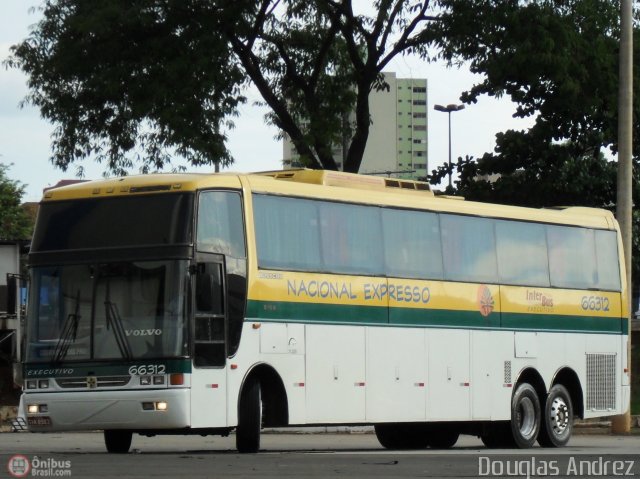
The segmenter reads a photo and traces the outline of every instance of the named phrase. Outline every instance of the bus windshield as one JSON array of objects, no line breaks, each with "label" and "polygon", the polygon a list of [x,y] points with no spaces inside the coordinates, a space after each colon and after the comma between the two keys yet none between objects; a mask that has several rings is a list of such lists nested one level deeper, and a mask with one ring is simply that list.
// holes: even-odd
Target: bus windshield
[{"label": "bus windshield", "polygon": [[191,214],[193,203],[193,195],[186,193],[172,193],[161,195],[127,196],[108,198],[89,198],[67,201],[44,202],[40,205],[36,229],[31,245],[31,253],[108,248],[126,248],[155,245],[164,246],[191,243]]},{"label": "bus windshield", "polygon": [[55,363],[94,360],[127,360],[143,358],[161,358],[186,356],[188,343],[185,299],[188,261],[184,260],[140,261],[38,267],[32,268],[32,287],[28,320],[26,361]]}]

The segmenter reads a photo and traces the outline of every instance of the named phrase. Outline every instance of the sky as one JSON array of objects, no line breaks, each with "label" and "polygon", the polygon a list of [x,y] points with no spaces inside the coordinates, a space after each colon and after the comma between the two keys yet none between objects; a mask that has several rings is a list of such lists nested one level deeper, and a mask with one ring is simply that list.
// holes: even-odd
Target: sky
[{"label": "sky", "polygon": [[[54,126],[41,118],[38,109],[31,106],[20,108],[19,103],[27,95],[26,77],[21,71],[1,66],[0,71],[0,163],[12,165],[7,173],[10,178],[27,186],[23,201],[40,201],[43,188],[56,184],[59,180],[75,178],[75,169],[72,165],[66,172],[54,167],[50,161],[51,151],[51,136]],[[435,104],[459,103],[460,95],[480,79],[465,68],[447,68],[443,63],[428,63],[416,57],[398,57],[385,71],[395,72],[399,78],[428,78],[428,158],[430,171],[448,160],[448,125],[447,114],[432,110]],[[513,119],[515,107],[508,98],[496,99],[482,96],[478,103],[466,106],[464,110],[452,114],[452,158],[468,155],[476,157],[494,149],[496,133],[510,129],[525,129],[533,123],[532,119]],[[253,105],[260,97],[255,87],[244,93],[248,100],[240,109],[238,118],[234,119],[236,127],[228,133],[228,147],[235,160],[234,164],[223,171],[251,172],[281,168],[282,142],[275,139],[277,132],[275,128],[264,123],[265,108]],[[9,57],[9,48],[28,36],[29,27],[38,21],[38,13],[29,10],[42,2],[36,0],[0,0],[0,62]],[[102,166],[84,160],[85,179],[97,179],[102,177]],[[212,168],[187,169],[191,171],[212,172]]]}]

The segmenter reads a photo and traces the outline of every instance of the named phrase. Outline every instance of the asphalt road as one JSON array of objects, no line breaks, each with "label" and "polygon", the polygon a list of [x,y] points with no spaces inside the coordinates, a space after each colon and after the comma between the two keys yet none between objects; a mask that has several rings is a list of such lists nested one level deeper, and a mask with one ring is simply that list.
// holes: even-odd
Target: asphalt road
[{"label": "asphalt road", "polygon": [[[131,453],[123,455],[106,454],[101,433],[52,433],[48,434],[0,433],[0,477],[11,477],[8,467],[9,463],[26,477],[121,478],[129,477],[236,478],[315,478],[338,477],[364,478],[419,477],[487,477],[496,475],[526,477],[617,477],[640,476],[640,436],[574,436],[567,447],[558,449],[500,450],[485,449],[477,438],[462,436],[455,448],[449,450],[389,451],[381,448],[373,434],[264,434],[260,454],[240,455],[234,450],[234,437],[169,436],[150,438],[134,436]],[[19,467],[26,467],[25,458],[30,468],[29,472]]]}]

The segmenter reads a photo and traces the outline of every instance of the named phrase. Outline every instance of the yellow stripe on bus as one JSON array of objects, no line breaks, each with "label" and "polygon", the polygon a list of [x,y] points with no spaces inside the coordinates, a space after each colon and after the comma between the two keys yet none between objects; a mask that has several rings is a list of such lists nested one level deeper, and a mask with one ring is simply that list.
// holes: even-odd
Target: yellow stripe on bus
[{"label": "yellow stripe on bus", "polygon": [[266,302],[312,303],[357,306],[364,306],[457,311],[478,311],[485,317],[495,312],[550,315],[560,315],[619,318],[623,314],[619,293],[613,292],[568,290],[548,288],[488,285],[483,284],[342,275],[260,270],[249,292],[249,299]]},{"label": "yellow stripe on bus", "polygon": [[548,288],[501,286],[502,312],[509,313],[547,314],[599,317],[614,317],[618,318],[622,316],[620,293],[613,292],[568,290]]}]

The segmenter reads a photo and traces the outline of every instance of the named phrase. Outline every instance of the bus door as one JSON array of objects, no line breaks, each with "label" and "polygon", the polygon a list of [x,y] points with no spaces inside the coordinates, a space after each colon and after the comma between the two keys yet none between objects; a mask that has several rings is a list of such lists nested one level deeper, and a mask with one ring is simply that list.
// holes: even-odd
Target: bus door
[{"label": "bus door", "polygon": [[226,369],[228,324],[227,313],[227,294],[224,256],[213,254],[200,254],[192,268],[192,340],[193,370],[191,380],[191,424],[192,428],[205,427],[223,427],[227,425],[226,405],[227,395]]}]

